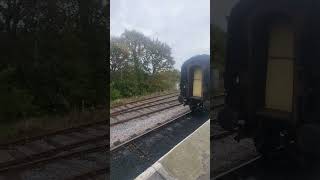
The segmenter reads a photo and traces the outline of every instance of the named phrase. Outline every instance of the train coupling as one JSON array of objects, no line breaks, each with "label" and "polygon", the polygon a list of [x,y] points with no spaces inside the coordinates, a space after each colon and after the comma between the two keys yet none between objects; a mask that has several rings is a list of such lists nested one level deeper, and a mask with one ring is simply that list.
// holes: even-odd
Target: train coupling
[{"label": "train coupling", "polygon": [[184,104],[184,100],[183,96],[179,95],[178,100],[181,104]]}]

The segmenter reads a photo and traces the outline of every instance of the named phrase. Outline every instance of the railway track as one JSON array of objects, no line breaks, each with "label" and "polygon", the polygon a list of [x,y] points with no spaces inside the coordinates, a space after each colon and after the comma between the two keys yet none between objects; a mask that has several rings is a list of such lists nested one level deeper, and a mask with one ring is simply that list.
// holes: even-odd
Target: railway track
[{"label": "railway track", "polygon": [[55,131],[50,133],[48,133],[41,135],[33,136],[29,137],[25,137],[17,140],[5,143],[0,144],[0,151],[1,149],[1,148],[5,148],[19,144],[24,144],[33,141],[39,140],[50,137],[56,135],[60,134],[64,134],[73,132],[80,131],[83,129],[93,127],[99,128],[100,127],[106,127],[107,125],[107,121],[96,121],[98,122],[89,123],[80,125],[75,127],[69,128],[64,129]]},{"label": "railway track", "polygon": [[[187,112],[176,117],[145,132],[129,140],[111,148],[111,163],[116,163],[111,165],[111,178],[120,179],[131,179],[135,177],[148,167],[168,151],[185,137],[191,133],[205,121],[190,120],[186,120],[186,116],[190,116],[190,111]],[[161,144],[170,144],[174,136],[172,136],[171,133],[176,131],[177,134],[175,136],[182,136],[179,140],[175,141],[170,147],[168,145],[158,145]],[[189,128],[193,130],[181,133],[181,129],[190,127]],[[174,126],[181,123],[180,127],[184,127],[178,129]],[[162,134],[162,138],[158,137],[160,133]],[[216,106],[221,107],[221,103]],[[143,143],[145,141],[149,142],[147,144]],[[168,129],[171,129],[169,133],[168,134]],[[133,161],[129,160],[131,159],[136,159]],[[129,162],[131,164],[125,164]],[[171,137],[167,139],[167,137]],[[161,146],[161,148],[157,147]],[[124,171],[126,172],[124,175]],[[156,139],[158,140],[151,140]]]},{"label": "railway track", "polygon": [[[173,92],[175,93],[171,93],[157,96],[138,101],[136,101],[111,109],[110,117],[110,126],[112,126],[126,122],[136,119],[144,117],[176,107],[181,105],[181,104],[178,100],[178,93]],[[221,94],[213,96],[214,99],[219,99],[219,100],[224,97],[224,94]],[[214,106],[218,108],[222,107],[225,104],[220,102]]]},{"label": "railway track", "polygon": [[135,106],[136,104],[143,103],[145,101],[152,100],[160,97],[167,96],[175,94],[178,94],[178,92],[168,92],[170,93],[162,94],[158,95],[145,98],[129,102],[121,105],[114,106],[110,109],[112,109],[116,110],[114,109],[128,108],[128,105],[132,105]]},{"label": "railway track", "polygon": [[[29,177],[33,177],[33,179],[37,179],[36,175],[39,168],[46,169],[41,171],[42,175],[41,179],[54,178],[55,175],[57,179],[66,178],[71,178],[74,176],[78,176],[84,173],[88,173],[87,171],[93,171],[103,165],[105,166],[106,158],[105,152],[108,144],[107,140],[109,135],[109,130],[105,121],[80,126],[76,128],[72,128],[59,131],[42,136],[38,136],[26,139],[19,140],[11,143],[3,144],[0,147],[0,176],[4,179],[28,179]],[[86,161],[80,158],[84,156],[93,156],[100,157],[95,159],[96,165],[91,167],[83,168],[82,162]],[[71,173],[62,172],[57,175],[57,172],[69,170]],[[63,169],[58,167],[66,167]],[[70,164],[67,166],[64,164]]]},{"label": "railway track", "polygon": [[155,97],[150,99],[149,97],[147,100],[143,100],[134,102],[134,104],[130,103],[124,105],[120,107],[112,108],[111,111],[110,116],[116,116],[125,113],[127,113],[139,110],[144,108],[148,108],[153,107],[157,105],[168,103],[168,99],[170,103],[171,101],[176,100],[177,100],[178,96],[178,93],[172,93],[168,94],[167,94],[160,96]]},{"label": "railway track", "polygon": [[232,133],[221,133],[213,137],[211,136],[211,140],[214,139],[211,145],[211,158],[212,168],[210,173],[213,175],[212,179],[217,180],[236,180],[245,179],[249,177],[254,171],[253,167],[256,167],[256,163],[259,162],[260,158],[259,154],[255,150],[254,144],[249,140],[241,141],[240,143],[236,142],[232,136]]},{"label": "railway track", "polygon": [[245,177],[249,175],[255,170],[253,170],[261,160],[263,158],[259,155],[256,156],[245,161],[236,166],[233,167],[227,170],[226,171],[216,175],[214,175],[213,180],[234,180],[247,178]]},{"label": "railway track", "polygon": [[[158,129],[166,126],[176,120],[190,113],[192,111],[188,111],[186,112],[181,114],[163,123],[158,124],[158,125],[153,128],[149,129],[143,133],[130,139],[131,140],[120,143],[117,145],[110,148],[111,152],[112,151],[118,148],[135,140],[136,139],[146,135],[149,133]],[[232,135],[228,132],[225,132],[220,135],[215,135],[211,137],[214,139],[223,138],[220,136],[223,136]],[[129,121],[133,119],[135,119],[138,117],[132,117],[134,118],[130,118],[117,123],[111,124],[111,126],[125,122]],[[214,108],[220,108],[224,106],[224,103],[219,103],[215,105],[214,104]],[[155,112],[152,112],[138,116],[140,117],[151,114],[155,113]],[[215,96],[215,98],[220,98],[225,96],[222,94],[220,95]],[[158,112],[163,111],[162,109],[158,109],[156,112]],[[168,109],[172,107],[171,106],[167,108],[164,109]],[[180,104],[181,103],[177,104],[180,105]],[[213,121],[215,121],[214,119]]]},{"label": "railway track", "polygon": [[[88,179],[94,177],[98,179],[104,179],[109,170],[105,163],[107,159],[105,151],[109,144],[107,141],[109,134],[109,128],[106,121],[94,122],[96,123],[87,124],[72,128],[61,130],[40,136],[31,137],[4,144],[0,144],[0,177],[6,179],[27,179],[32,176],[35,179]],[[171,93],[155,97],[151,97],[140,101],[131,102],[123,106],[120,106],[110,114],[114,117],[156,107],[157,111],[151,111],[125,119],[126,121],[145,116],[171,108],[179,105],[176,101],[177,93]],[[114,152],[124,147],[135,147],[131,144],[136,144],[137,140],[158,132],[176,122],[177,119],[187,116],[190,113],[188,112],[164,123],[160,124],[140,135],[133,138],[126,142],[122,143],[110,150]],[[157,107],[166,104],[170,105],[162,108]],[[89,167],[84,166],[91,163],[96,164]],[[35,175],[39,173],[39,169],[41,169],[40,175]]]},{"label": "railway track", "polygon": [[[240,143],[234,141],[234,137],[231,136],[235,134],[235,132],[226,131],[221,128],[217,123],[216,117],[212,122],[212,132],[213,132],[210,136],[210,140],[213,141],[212,147],[214,151],[211,151],[212,157],[213,155],[212,163],[214,163],[211,170],[212,178],[214,180],[237,180],[249,178],[257,164],[260,162],[261,157],[256,153],[251,150],[255,148],[250,143],[246,142],[244,144]],[[224,106],[224,103],[218,103],[214,106],[216,110]],[[215,117],[218,114],[214,113]]]},{"label": "railway track", "polygon": [[210,140],[212,141],[213,139],[213,141],[222,139],[235,134],[235,132],[230,131],[226,131],[221,128],[218,126],[217,125],[216,119],[213,119],[212,122],[213,122],[212,126],[213,130],[210,135]]},{"label": "railway track", "polygon": [[[98,122],[87,124],[72,128],[65,129],[39,136],[25,138],[12,142],[4,144],[0,144],[0,177],[6,179],[28,179],[30,176],[37,180],[36,174],[38,168],[45,169],[41,171],[42,179],[86,179],[86,177],[96,175],[104,178],[108,169],[105,162],[107,161],[105,152],[107,147],[109,146],[107,140],[109,136],[109,128],[106,120]],[[129,103],[136,110],[145,106],[150,107],[150,105],[136,101]],[[80,159],[85,156],[95,156],[90,158],[91,163],[100,164],[95,166],[84,168],[85,164],[91,164],[85,162],[87,160]],[[151,102],[156,100],[153,97],[149,99],[148,103],[160,104],[157,102]],[[175,94],[172,93],[166,96],[172,98]],[[166,98],[163,97],[158,96],[157,100]],[[128,110],[122,110],[120,113],[128,112]],[[59,168],[61,167],[66,167],[63,169]]]},{"label": "railway track", "polygon": [[142,134],[134,138],[111,149],[111,179],[132,179],[136,177],[167,152],[196,129],[207,120],[207,115],[203,115],[202,119],[197,117],[192,117],[189,111],[176,117],[167,122],[149,130]]},{"label": "railway track", "polygon": [[173,107],[181,106],[181,102],[180,104],[177,100],[175,100],[171,103],[168,103],[166,102],[162,104],[161,105],[161,106],[156,107],[153,109],[144,108],[144,111],[134,111],[132,116],[132,114],[125,116],[125,115],[121,117],[113,118],[111,116],[110,122],[110,126],[115,126],[115,125],[130,121],[136,119],[148,116],[152,114],[153,114],[164,111],[170,109],[175,108]]},{"label": "railway track", "polygon": [[111,110],[110,119],[110,126],[112,126],[126,122],[136,119],[142,118],[156,113],[180,106],[181,104],[182,103],[178,102],[178,98],[177,93],[173,93],[168,95],[158,96],[155,98],[144,100],[137,102],[133,105],[125,105],[120,109],[115,109]]},{"label": "railway track", "polygon": [[130,144],[130,143],[135,141],[136,140],[145,136],[149,135],[149,133],[156,131],[162,128],[164,128],[172,123],[177,120],[184,116],[185,116],[191,113],[191,111],[187,111],[186,113],[181,114],[176,117],[171,119],[172,120],[167,121],[156,126],[135,137],[130,139],[130,140],[123,142],[118,145],[111,148],[110,149],[111,152],[116,150],[123,146]]},{"label": "railway track", "polygon": [[[210,140],[217,140],[222,139],[229,136],[234,134],[234,132],[232,132],[226,131],[217,126],[217,122],[216,115],[217,117],[217,112],[220,108],[224,107],[224,102],[214,103],[214,112],[213,116],[214,116],[212,120],[211,119],[212,124],[211,127],[212,125],[214,129],[212,133],[211,135],[210,133]],[[215,98],[223,98],[224,96],[224,94],[220,94],[222,95],[217,95],[213,97]]]}]

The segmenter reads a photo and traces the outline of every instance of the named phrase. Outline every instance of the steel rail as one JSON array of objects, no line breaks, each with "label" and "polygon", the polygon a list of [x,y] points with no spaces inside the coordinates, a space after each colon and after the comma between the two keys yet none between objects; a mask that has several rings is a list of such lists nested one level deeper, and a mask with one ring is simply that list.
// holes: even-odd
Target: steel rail
[{"label": "steel rail", "polygon": [[148,115],[163,111],[174,107],[182,105],[180,104],[182,103],[178,103],[173,105],[163,108],[155,110],[157,111],[151,111],[153,112],[146,113],[139,115],[129,118],[116,122],[112,123],[110,123],[110,127],[114,126],[118,124],[121,124],[125,122],[131,121],[131,120],[146,116],[148,116]]},{"label": "steel rail", "polygon": [[171,92],[169,93],[163,94],[150,97],[142,99],[129,102],[124,104],[111,107],[112,109],[127,105],[137,103],[139,102],[148,100],[160,97],[169,95],[173,94],[177,94],[180,92]]},{"label": "steel rail", "polygon": [[41,164],[48,163],[59,160],[64,159],[76,157],[80,156],[80,155],[92,153],[106,151],[106,145],[101,145],[99,146],[94,146],[96,147],[86,149],[64,154],[58,154],[53,156],[41,158],[34,161],[30,161],[23,163],[10,166],[4,167],[0,169],[0,173],[3,173],[9,171],[15,170],[26,169]]},{"label": "steel rail", "polygon": [[[148,103],[150,102],[145,103],[140,106],[136,106],[131,108],[121,110],[114,112],[113,112],[109,115],[112,117],[114,117],[121,114],[132,112],[143,109],[153,107],[155,106],[164,104],[174,102],[179,100],[177,99],[168,101],[160,102],[159,102],[155,104],[152,103],[166,99],[169,99],[176,96],[171,96],[173,97],[165,98],[161,99],[161,100],[159,99],[153,102]],[[151,104],[152,105],[147,105],[147,104]],[[145,106],[146,105],[148,106]]]},{"label": "steel rail", "polygon": [[14,141],[1,144],[0,145],[1,148],[5,148],[19,144],[24,144],[29,142],[38,140],[50,137],[51,136],[57,135],[60,134],[64,134],[74,132],[87,128],[94,127],[100,125],[107,125],[107,121],[105,120],[103,121],[99,121],[85,124],[74,127],[62,129],[49,133],[28,137],[22,138]]},{"label": "steel rail", "polygon": [[214,180],[223,180],[236,179],[236,176],[242,172],[244,171],[248,171],[248,169],[252,168],[253,165],[262,159],[262,157],[263,156],[259,155],[252,158],[243,163],[232,168],[213,177]]},{"label": "steel rail", "polygon": [[154,127],[150,129],[149,129],[143,133],[132,138],[117,145],[112,147],[110,147],[110,152],[114,151],[130,143],[139,138],[143,137],[152,132],[161,128],[163,128],[173,122],[181,118],[182,117],[187,115],[191,113],[190,109],[189,111],[188,111],[184,113],[180,114],[177,116],[165,122]]},{"label": "steel rail", "polygon": [[58,155],[56,154],[61,153],[69,151],[87,144],[97,143],[97,142],[106,140],[108,136],[109,135],[106,134],[92,138],[89,138],[84,140],[69,144],[46,151],[21,158],[8,161],[1,163],[0,164],[0,171],[3,169],[8,169],[8,168],[16,166],[20,164],[27,163],[34,161],[40,160],[40,159],[48,157]]}]

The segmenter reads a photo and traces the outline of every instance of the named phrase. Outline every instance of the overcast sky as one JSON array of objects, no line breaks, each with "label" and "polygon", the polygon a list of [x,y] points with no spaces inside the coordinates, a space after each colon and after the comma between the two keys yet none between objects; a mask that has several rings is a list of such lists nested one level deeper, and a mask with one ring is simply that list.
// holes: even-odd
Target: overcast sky
[{"label": "overcast sky", "polygon": [[210,54],[210,0],[128,0],[110,0],[110,7],[111,11],[110,16],[110,24],[111,36],[119,36],[123,33],[125,29],[132,30],[136,30],[141,32],[147,36],[153,38],[157,38],[161,41],[166,42],[172,49],[172,54],[175,61],[176,61],[175,68],[180,70],[182,63],[189,58],[198,54]]}]

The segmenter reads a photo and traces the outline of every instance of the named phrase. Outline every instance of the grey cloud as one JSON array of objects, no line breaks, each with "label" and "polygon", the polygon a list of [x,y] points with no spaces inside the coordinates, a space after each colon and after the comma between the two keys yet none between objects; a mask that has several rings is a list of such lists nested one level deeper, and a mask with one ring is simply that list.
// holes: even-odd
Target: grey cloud
[{"label": "grey cloud", "polygon": [[199,54],[210,54],[210,0],[196,0],[198,1],[190,0],[111,0],[110,4],[111,10],[111,35],[119,36],[125,29],[134,29],[139,31],[152,38],[156,38],[169,44],[172,48],[173,56],[176,62],[175,68],[179,69],[184,61],[194,55]]}]

